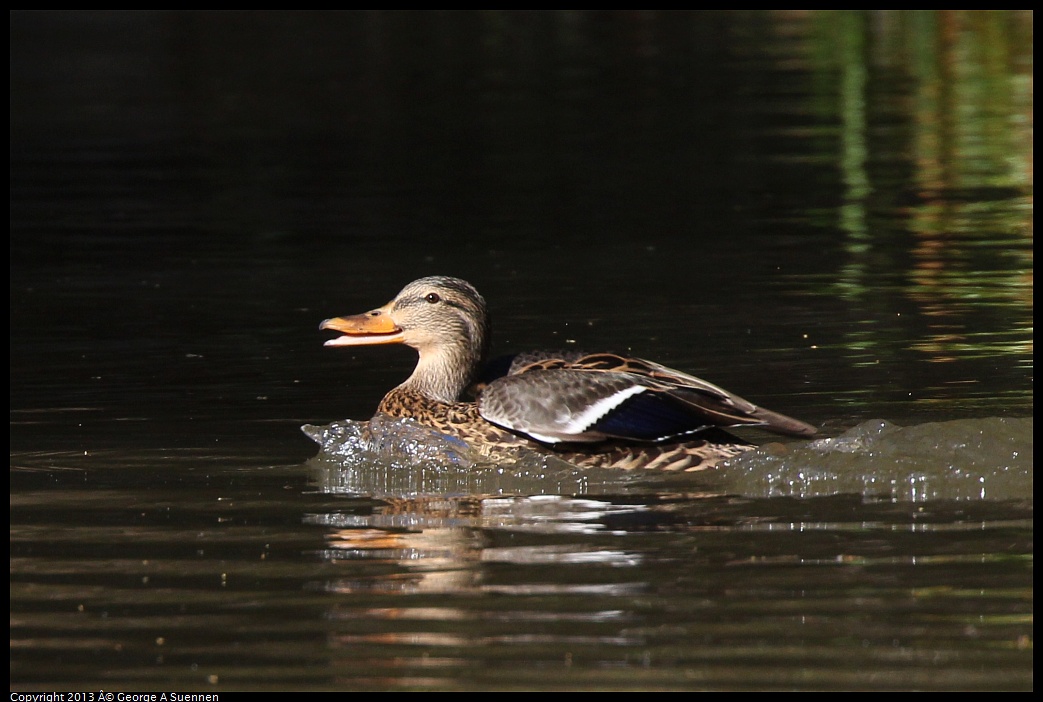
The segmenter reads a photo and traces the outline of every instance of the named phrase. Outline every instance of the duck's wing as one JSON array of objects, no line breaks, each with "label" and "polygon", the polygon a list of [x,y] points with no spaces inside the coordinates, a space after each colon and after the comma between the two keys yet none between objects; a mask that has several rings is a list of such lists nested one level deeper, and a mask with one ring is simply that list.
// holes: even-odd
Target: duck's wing
[{"label": "duck's wing", "polygon": [[583,351],[553,350],[534,350],[495,357],[483,366],[474,382],[469,389],[470,395],[475,397],[479,394],[491,383],[509,375],[513,375],[537,368],[553,368],[557,369],[569,367],[574,362],[588,355]]},{"label": "duck's wing", "polygon": [[572,363],[570,367],[579,367],[592,371],[624,372],[651,380],[656,385],[676,398],[692,405],[697,412],[707,412],[718,426],[755,426],[775,433],[798,437],[811,437],[817,433],[817,428],[807,423],[762,407],[702,379],[645,359],[602,353],[584,356]]},{"label": "duck's wing", "polygon": [[480,414],[488,421],[546,443],[569,442],[594,442],[612,438],[639,441],[663,441],[699,432],[712,427],[757,426],[776,432],[798,436],[810,436],[816,431],[810,425],[760,407],[703,380],[651,362],[608,354],[594,354],[575,359],[546,358],[517,369],[487,385],[477,400]]},{"label": "duck's wing", "polygon": [[633,377],[623,373],[597,372],[570,369],[548,370],[539,369],[504,377],[488,385],[478,398],[479,413],[488,421],[546,443],[569,442],[593,442],[613,438],[655,441],[705,428],[709,423],[696,423],[684,404],[673,401],[668,395],[634,381]]}]

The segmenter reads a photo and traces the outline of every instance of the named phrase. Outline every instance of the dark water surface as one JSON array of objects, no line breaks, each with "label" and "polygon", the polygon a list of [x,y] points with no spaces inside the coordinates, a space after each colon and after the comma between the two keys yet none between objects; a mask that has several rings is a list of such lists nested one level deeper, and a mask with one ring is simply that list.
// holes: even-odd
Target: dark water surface
[{"label": "dark water surface", "polygon": [[[16,12],[11,15],[11,690],[470,689],[1031,689],[1033,685],[1032,16],[1017,12],[486,12],[451,13]],[[323,349],[319,320],[383,305],[409,280],[434,273],[468,278],[490,301],[498,351],[555,346],[631,352],[701,376],[766,406],[822,426],[823,442],[768,445],[707,475],[451,468],[399,456],[321,455],[299,426],[369,418],[383,393],[407,376],[414,358],[406,348]]]}]

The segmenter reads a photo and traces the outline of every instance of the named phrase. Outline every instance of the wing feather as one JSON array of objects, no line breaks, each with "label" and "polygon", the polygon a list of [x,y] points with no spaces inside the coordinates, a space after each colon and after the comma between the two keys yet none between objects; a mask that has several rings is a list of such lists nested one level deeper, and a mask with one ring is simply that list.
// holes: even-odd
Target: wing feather
[{"label": "wing feather", "polygon": [[804,437],[815,434],[814,427],[781,414],[767,410],[704,380],[649,361],[610,354],[554,354],[544,353],[516,359],[483,388],[478,399],[479,412],[488,421],[546,443],[571,442],[595,442],[613,438],[654,442],[680,437],[715,427],[758,426],[774,432]]}]

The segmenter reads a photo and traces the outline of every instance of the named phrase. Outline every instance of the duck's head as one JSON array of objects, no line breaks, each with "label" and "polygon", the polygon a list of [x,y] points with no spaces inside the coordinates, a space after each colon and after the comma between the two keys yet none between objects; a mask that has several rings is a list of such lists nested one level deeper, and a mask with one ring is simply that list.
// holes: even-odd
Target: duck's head
[{"label": "duck's head", "polygon": [[325,346],[353,346],[387,344],[405,344],[417,350],[420,358],[414,374],[402,385],[411,387],[434,399],[446,402],[456,401],[466,386],[471,382],[486,354],[489,341],[489,324],[485,301],[473,286],[460,279],[442,276],[421,278],[409,284],[389,303],[363,314],[325,319],[319,329],[338,331],[342,335],[326,341]]}]

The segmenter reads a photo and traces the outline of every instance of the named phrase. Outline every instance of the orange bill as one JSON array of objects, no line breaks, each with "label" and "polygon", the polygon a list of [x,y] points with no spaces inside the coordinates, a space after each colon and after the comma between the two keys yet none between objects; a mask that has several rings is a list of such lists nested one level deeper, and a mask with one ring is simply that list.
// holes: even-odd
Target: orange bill
[{"label": "orange bill", "polygon": [[326,319],[320,325],[320,329],[340,332],[342,336],[327,340],[324,346],[343,346],[403,343],[403,336],[402,331],[391,319],[383,309],[378,309],[370,312],[358,315]]}]

